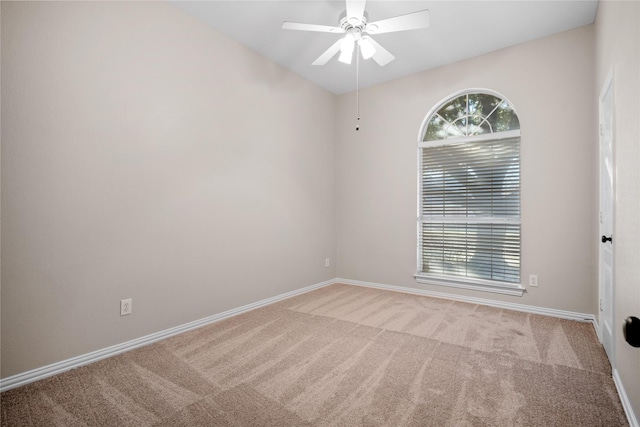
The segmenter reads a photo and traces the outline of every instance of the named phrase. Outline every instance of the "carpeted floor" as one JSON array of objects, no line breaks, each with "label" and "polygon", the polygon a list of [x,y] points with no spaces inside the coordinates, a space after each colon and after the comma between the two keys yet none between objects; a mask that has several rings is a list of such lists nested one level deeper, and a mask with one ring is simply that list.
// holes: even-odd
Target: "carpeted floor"
[{"label": "carpeted floor", "polygon": [[0,394],[3,426],[295,426],[623,426],[628,425],[611,377],[611,369],[591,324],[395,292],[335,284],[189,332],[176,337]]}]

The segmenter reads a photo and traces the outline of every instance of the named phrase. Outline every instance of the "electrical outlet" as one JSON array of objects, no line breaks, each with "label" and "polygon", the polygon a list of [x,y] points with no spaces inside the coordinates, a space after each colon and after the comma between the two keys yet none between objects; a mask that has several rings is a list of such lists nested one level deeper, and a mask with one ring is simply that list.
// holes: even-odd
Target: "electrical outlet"
[{"label": "electrical outlet", "polygon": [[325,261],[325,267],[329,267],[330,265],[330,258],[326,258]]},{"label": "electrical outlet", "polygon": [[529,286],[534,287],[538,287],[538,275],[529,275]]},{"label": "electrical outlet", "polygon": [[120,301],[120,315],[123,316],[132,314],[132,300],[131,298],[129,299],[125,299]]}]

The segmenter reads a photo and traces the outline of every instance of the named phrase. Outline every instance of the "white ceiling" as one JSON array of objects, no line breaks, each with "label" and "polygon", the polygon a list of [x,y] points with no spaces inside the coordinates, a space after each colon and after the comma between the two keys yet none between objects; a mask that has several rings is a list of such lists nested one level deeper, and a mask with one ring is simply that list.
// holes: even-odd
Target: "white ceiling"
[{"label": "white ceiling", "polygon": [[[598,0],[520,0],[488,1],[484,0],[462,1],[387,0],[383,1],[369,0],[365,6],[371,22],[425,9],[431,11],[431,26],[425,29],[376,35],[375,39],[397,58],[383,68],[371,60],[360,61],[359,87],[363,88],[425,70],[473,57],[513,45],[590,24],[595,20]],[[246,46],[310,81],[336,94],[342,94],[356,89],[355,61],[350,65],[340,63],[336,56],[324,66],[311,66],[312,62],[342,35],[301,31],[281,30],[283,20],[337,26],[340,14],[345,10],[345,1],[322,0],[254,1],[235,0],[231,1],[171,1],[178,7]]]}]

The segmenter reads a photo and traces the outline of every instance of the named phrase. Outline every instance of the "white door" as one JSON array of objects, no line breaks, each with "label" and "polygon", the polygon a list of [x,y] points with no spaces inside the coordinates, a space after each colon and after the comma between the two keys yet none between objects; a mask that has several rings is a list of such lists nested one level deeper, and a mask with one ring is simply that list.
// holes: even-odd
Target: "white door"
[{"label": "white door", "polygon": [[613,255],[615,239],[613,235],[614,183],[613,144],[613,131],[614,103],[613,80],[611,72],[603,85],[600,97],[599,108],[599,115],[600,135],[599,142],[600,148],[599,163],[600,175],[599,210],[600,208],[599,225],[599,308],[600,312],[599,320],[601,339],[612,366],[614,366],[614,313],[613,309],[614,293],[614,282]]}]

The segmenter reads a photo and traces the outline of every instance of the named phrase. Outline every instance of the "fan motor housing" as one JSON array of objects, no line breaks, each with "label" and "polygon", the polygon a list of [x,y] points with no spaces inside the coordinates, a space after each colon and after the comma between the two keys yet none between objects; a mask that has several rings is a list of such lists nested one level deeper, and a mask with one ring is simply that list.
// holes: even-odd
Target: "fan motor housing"
[{"label": "fan motor housing", "polygon": [[359,22],[353,22],[348,19],[345,10],[340,16],[340,27],[346,31],[347,31],[351,28],[357,28],[363,31],[366,27],[368,20],[368,15],[366,11],[364,12],[362,20],[354,19]]}]

